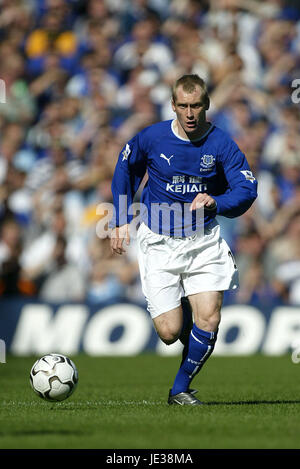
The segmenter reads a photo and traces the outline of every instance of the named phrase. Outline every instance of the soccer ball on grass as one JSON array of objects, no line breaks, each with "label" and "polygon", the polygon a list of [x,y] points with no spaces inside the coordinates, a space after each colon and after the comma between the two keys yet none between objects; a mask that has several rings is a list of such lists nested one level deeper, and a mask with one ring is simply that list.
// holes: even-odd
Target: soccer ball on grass
[{"label": "soccer ball on grass", "polygon": [[61,354],[51,353],[40,358],[35,362],[30,372],[30,380],[33,390],[42,398],[48,401],[61,401],[66,399],[75,391],[78,380],[78,373],[75,364],[67,357]]}]

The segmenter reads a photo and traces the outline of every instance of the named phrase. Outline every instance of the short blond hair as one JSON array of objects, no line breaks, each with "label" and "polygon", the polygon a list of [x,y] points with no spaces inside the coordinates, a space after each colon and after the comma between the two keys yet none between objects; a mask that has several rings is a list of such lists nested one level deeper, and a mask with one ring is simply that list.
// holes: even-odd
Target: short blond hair
[{"label": "short blond hair", "polygon": [[209,106],[209,97],[206,84],[204,80],[199,76],[196,74],[188,74],[182,76],[178,79],[176,81],[172,87],[172,99],[175,104],[176,102],[176,93],[178,86],[182,86],[183,90],[188,93],[191,93],[195,91],[196,86],[198,86],[202,89],[203,93],[204,101],[205,99],[207,110]]}]

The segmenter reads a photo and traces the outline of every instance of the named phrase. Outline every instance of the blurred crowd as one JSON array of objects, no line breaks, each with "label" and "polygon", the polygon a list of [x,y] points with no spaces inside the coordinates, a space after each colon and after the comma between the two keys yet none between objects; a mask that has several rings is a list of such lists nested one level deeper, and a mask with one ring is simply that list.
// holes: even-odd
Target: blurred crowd
[{"label": "blurred crowd", "polygon": [[5,82],[6,102],[0,104],[0,296],[23,295],[53,302],[86,301],[95,303],[118,297],[142,300],[134,242],[125,256],[112,257],[108,239],[98,238],[95,227],[99,219],[96,208],[100,202],[111,202],[111,181],[118,154],[127,140],[148,124],[174,117],[170,102],[170,84],[184,73],[197,73],[206,80],[211,98],[208,119],[229,133],[245,154],[259,183],[259,197],[251,209],[239,219],[219,219],[223,235],[232,248],[240,271],[240,289],[231,296],[231,301],[268,306],[277,303],[300,305],[300,110],[297,82],[300,89],[300,2],[284,0],[111,0],[1,0],[0,5],[0,78]]}]

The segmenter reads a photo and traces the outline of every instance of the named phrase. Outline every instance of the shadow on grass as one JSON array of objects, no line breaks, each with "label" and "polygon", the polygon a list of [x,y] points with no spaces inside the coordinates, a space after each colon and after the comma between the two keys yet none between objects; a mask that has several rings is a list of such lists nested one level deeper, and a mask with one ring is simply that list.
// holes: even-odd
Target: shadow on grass
[{"label": "shadow on grass", "polygon": [[244,401],[232,401],[226,402],[218,401],[204,402],[205,405],[223,405],[227,406],[236,405],[276,405],[281,404],[279,405],[296,404],[300,404],[300,400],[246,400]]}]

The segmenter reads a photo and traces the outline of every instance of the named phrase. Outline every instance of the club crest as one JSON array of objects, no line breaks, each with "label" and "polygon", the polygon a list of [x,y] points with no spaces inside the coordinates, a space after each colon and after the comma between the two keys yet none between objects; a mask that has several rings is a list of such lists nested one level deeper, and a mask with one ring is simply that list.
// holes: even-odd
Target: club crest
[{"label": "club crest", "polygon": [[215,160],[216,160],[215,156],[211,155],[208,155],[206,154],[201,157],[201,161],[200,166],[206,169],[208,169],[212,168],[215,164]]}]

